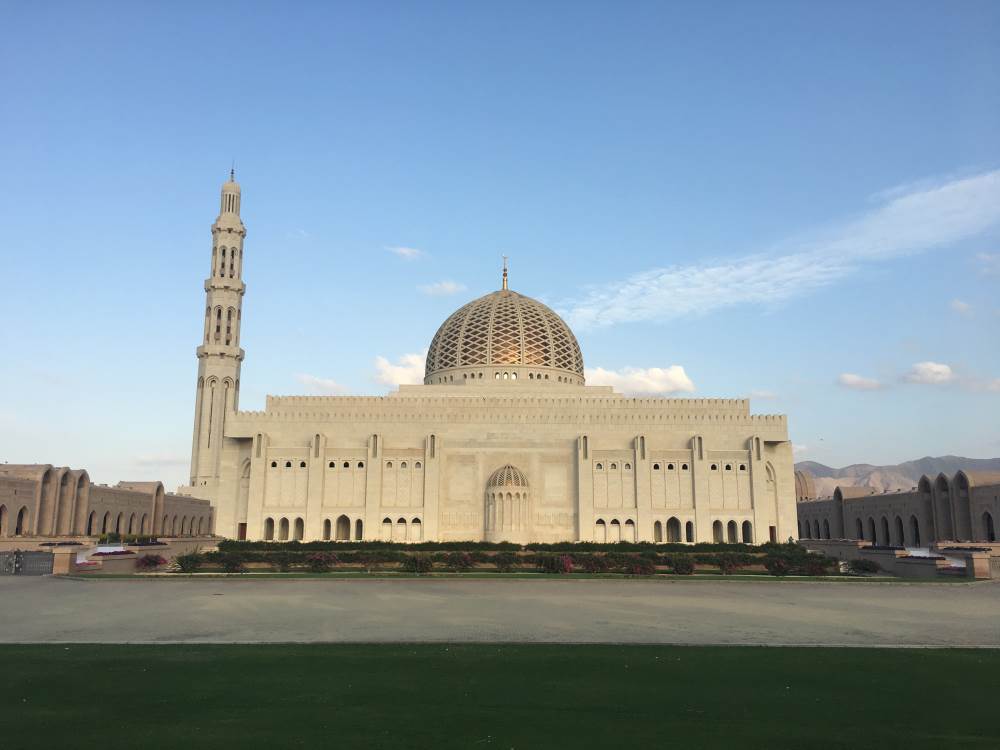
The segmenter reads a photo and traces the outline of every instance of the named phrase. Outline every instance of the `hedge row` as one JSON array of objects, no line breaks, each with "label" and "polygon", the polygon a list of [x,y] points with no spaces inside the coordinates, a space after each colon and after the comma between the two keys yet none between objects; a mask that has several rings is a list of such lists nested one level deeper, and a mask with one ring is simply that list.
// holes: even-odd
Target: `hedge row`
[{"label": "hedge row", "polygon": [[789,546],[770,543],[758,546],[745,544],[705,543],[684,544],[678,543],[627,542],[609,543],[580,542],[536,543],[524,545],[506,542],[497,543],[477,541],[451,542],[418,542],[410,543],[379,541],[315,541],[307,542],[291,541],[283,542],[222,540],[217,547],[224,551],[314,551],[375,550],[424,551],[451,551],[570,552],[690,552],[767,552],[769,548]]},{"label": "hedge row", "polygon": [[763,565],[773,575],[799,574],[824,576],[836,565],[834,560],[806,552],[796,545],[772,545],[766,554],[727,551],[712,553],[683,552],[662,554],[652,550],[639,553],[618,551],[603,553],[584,552],[564,553],[553,552],[459,551],[424,553],[389,549],[334,552],[284,549],[239,551],[221,550],[202,554],[192,553],[176,558],[181,572],[193,572],[206,563],[221,565],[227,572],[242,572],[247,563],[266,563],[281,572],[304,566],[316,572],[323,572],[339,566],[362,568],[369,571],[385,566],[396,566],[410,572],[426,573],[438,566],[446,570],[463,571],[479,565],[490,565],[500,572],[533,568],[548,573],[568,573],[577,570],[592,573],[614,572],[635,575],[650,575],[665,567],[676,573],[692,574],[696,565],[715,566],[725,575],[754,564]]}]

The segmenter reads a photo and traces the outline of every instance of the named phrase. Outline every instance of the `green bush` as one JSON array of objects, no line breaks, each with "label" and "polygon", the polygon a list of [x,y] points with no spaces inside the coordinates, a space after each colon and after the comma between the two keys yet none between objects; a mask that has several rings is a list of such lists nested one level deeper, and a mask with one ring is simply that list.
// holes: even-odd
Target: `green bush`
[{"label": "green bush", "polygon": [[518,555],[508,552],[500,552],[488,558],[493,564],[498,572],[504,573],[511,572],[518,564]]},{"label": "green bush", "polygon": [[192,552],[179,555],[174,559],[181,573],[192,573],[197,571],[200,567],[204,560],[204,556],[197,552]]},{"label": "green bush", "polygon": [[331,568],[339,564],[339,559],[336,554],[328,552],[317,552],[306,556],[306,562],[310,570],[315,573],[320,573],[329,572]]},{"label": "green bush", "polygon": [[832,567],[836,565],[836,561],[821,555],[809,555],[801,567],[801,571],[804,575],[813,576],[822,576],[829,575]]},{"label": "green bush", "polygon": [[221,561],[223,570],[228,573],[241,573],[245,572],[244,557],[241,553],[234,552],[223,554]]},{"label": "green bush", "polygon": [[729,575],[748,564],[751,559],[749,555],[742,555],[738,553],[724,552],[713,556],[713,564],[717,566],[723,575]]},{"label": "green bush", "polygon": [[850,573],[855,575],[874,574],[881,570],[879,563],[873,560],[863,559],[854,559],[849,561],[848,566]]},{"label": "green bush", "polygon": [[678,554],[673,556],[669,561],[670,568],[674,574],[681,575],[692,575],[695,570],[695,564],[690,556]]},{"label": "green bush", "polygon": [[[269,554],[268,560],[274,568],[281,572],[289,572],[292,566],[300,556],[284,551]],[[236,553],[228,553],[231,554],[238,554]]]},{"label": "green bush", "polygon": [[780,555],[768,555],[764,561],[764,566],[768,573],[774,576],[785,576],[792,572],[793,567],[788,558]]},{"label": "green bush", "polygon": [[432,558],[425,554],[415,554],[407,557],[403,563],[403,570],[422,575],[430,572],[433,568],[433,562]]}]

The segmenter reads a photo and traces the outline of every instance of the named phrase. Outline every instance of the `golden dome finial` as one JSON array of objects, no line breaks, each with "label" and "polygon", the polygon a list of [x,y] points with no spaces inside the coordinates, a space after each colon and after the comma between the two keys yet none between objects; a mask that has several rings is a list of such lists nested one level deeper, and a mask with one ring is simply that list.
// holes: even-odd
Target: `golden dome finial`
[{"label": "golden dome finial", "polygon": [[507,262],[509,256],[503,255],[502,287],[503,291],[508,289],[508,267]]}]

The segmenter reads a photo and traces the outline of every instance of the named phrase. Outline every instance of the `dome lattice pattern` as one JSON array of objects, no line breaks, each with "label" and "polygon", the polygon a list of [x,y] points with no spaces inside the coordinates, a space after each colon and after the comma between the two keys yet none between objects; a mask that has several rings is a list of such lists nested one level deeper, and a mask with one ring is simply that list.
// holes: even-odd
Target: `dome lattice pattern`
[{"label": "dome lattice pattern", "polygon": [[521,470],[514,466],[508,464],[494,471],[487,483],[487,488],[502,487],[519,487],[528,488],[528,483],[526,478]]},{"label": "dome lattice pattern", "polygon": [[533,299],[509,290],[500,290],[472,301],[453,313],[440,327],[431,342],[426,360],[425,377],[429,377],[435,372],[463,366],[520,365],[561,369],[583,377],[583,357],[576,338],[566,323],[548,307]]}]

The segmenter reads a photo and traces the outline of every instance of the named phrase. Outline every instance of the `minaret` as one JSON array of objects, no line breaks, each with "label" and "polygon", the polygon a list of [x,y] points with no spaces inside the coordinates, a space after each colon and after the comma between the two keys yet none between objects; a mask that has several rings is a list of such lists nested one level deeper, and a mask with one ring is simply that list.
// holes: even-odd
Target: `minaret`
[{"label": "minaret", "polygon": [[241,197],[240,188],[231,169],[229,180],[222,185],[220,213],[212,227],[212,260],[210,274],[204,284],[206,299],[203,341],[197,349],[198,369],[191,467],[191,483],[193,487],[214,485],[218,478],[225,419],[238,408],[239,380],[244,351],[239,346],[242,299],[246,288],[242,280],[243,247],[246,231],[239,214]]}]

